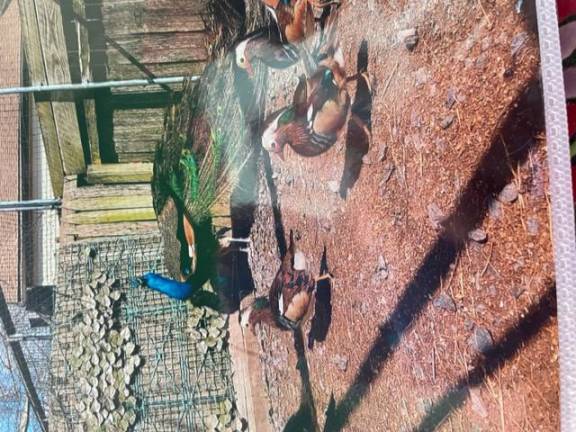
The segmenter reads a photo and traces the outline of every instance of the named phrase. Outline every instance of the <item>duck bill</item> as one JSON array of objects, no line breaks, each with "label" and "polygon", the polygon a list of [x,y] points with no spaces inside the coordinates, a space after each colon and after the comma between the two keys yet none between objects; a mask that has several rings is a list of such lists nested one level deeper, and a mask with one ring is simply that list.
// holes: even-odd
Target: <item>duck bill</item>
[{"label": "duck bill", "polygon": [[253,78],[254,74],[253,68],[251,64],[248,61],[246,64],[246,69],[245,69],[247,73],[250,78]]},{"label": "duck bill", "polygon": [[276,153],[279,158],[283,161],[285,161],[285,158],[283,153],[283,149],[279,149]]}]

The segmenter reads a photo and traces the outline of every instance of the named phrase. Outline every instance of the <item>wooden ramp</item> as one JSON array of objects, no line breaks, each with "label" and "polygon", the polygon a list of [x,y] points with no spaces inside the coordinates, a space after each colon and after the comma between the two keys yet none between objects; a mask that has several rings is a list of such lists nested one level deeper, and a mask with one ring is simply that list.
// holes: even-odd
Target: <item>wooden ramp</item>
[{"label": "wooden ramp", "polygon": [[246,419],[250,431],[267,432],[274,431],[268,417],[269,402],[265,392],[261,374],[258,355],[259,351],[258,342],[256,338],[251,332],[241,328],[238,311],[230,316],[229,325],[229,349],[232,362],[233,376],[233,382],[236,394],[237,407],[240,415]]}]

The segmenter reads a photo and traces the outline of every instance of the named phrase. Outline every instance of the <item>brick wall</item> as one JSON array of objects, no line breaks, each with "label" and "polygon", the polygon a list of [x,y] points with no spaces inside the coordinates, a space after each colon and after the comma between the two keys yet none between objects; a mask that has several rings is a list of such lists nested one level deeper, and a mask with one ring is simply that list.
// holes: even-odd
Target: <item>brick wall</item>
[{"label": "brick wall", "polygon": [[[8,96],[0,96],[0,201],[19,200],[20,161],[19,134],[20,110],[20,98],[17,94]],[[0,87],[11,87],[21,85],[21,34],[17,0],[12,2],[0,19],[0,36],[2,40],[0,44]],[[0,213],[0,281],[8,302],[18,301],[19,261],[19,228],[18,215],[14,213]]]}]

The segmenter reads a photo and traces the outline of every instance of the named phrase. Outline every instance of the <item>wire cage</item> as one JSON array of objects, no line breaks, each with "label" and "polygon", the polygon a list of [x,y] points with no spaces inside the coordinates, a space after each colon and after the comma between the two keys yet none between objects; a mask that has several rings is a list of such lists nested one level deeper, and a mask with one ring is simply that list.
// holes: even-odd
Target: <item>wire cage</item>
[{"label": "wire cage", "polygon": [[231,360],[225,345],[219,350],[202,351],[190,335],[188,320],[194,306],[187,302],[177,301],[140,286],[136,278],[149,271],[165,273],[162,249],[163,244],[159,235],[146,236],[73,243],[63,247],[60,253],[59,280],[55,295],[55,317],[51,363],[52,381],[49,408],[49,422],[53,431],[82,430],[76,406],[78,397],[74,384],[74,377],[69,362],[70,354],[79,341],[74,336],[73,329],[82,315],[80,293],[83,286],[89,282],[92,275],[102,272],[115,279],[122,294],[119,310],[115,317],[122,326],[128,326],[134,336],[134,342],[143,361],[130,385],[137,402],[137,417],[134,430],[151,431],[171,431],[178,430],[201,431],[208,430],[207,419],[212,415],[221,415],[226,401],[234,402]]}]

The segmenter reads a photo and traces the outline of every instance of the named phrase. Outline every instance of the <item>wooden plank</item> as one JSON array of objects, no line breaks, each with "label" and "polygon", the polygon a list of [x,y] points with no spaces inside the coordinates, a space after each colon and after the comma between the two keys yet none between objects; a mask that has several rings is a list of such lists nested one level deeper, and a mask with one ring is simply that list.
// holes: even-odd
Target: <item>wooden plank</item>
[{"label": "wooden plank", "polygon": [[[158,141],[162,138],[163,132],[165,108],[149,108],[147,109],[115,110],[113,119],[115,148],[118,153],[128,153],[132,152],[141,153],[150,153],[155,151]],[[141,119],[146,119],[145,123]]]},{"label": "wooden plank", "polygon": [[137,183],[150,182],[152,177],[153,169],[153,163],[130,163],[128,164],[112,164],[90,165],[88,166],[87,175],[87,182],[90,184],[103,184],[126,183]]},{"label": "wooden plank", "polygon": [[[62,18],[60,8],[53,0],[35,0],[34,3],[41,44],[42,56],[48,84],[62,84],[71,82],[70,72],[62,23]],[[64,171],[65,175],[83,173],[86,167],[81,141],[76,109],[74,102],[52,102],[52,106]],[[36,85],[36,80],[32,76],[32,82]]]},{"label": "wooden plank", "polygon": [[[166,108],[142,108],[144,109],[115,110],[114,115],[114,128],[121,127],[133,128],[138,125],[148,133],[162,131]],[[144,123],[143,119],[147,120]],[[132,130],[129,132],[136,132]]]},{"label": "wooden plank", "polygon": [[[161,77],[167,77],[197,75],[202,74],[206,65],[205,61],[199,62],[166,63],[162,64],[146,64],[145,67],[156,76]],[[111,62],[105,66],[108,72],[107,77],[112,80],[121,79],[142,79],[146,78],[140,70],[131,64],[118,64]],[[122,87],[110,89],[113,94],[146,93],[157,92],[162,89],[158,86],[148,86],[144,87]],[[167,85],[176,92],[181,91],[183,85],[179,84],[171,84]]]},{"label": "wooden plank", "polygon": [[121,133],[115,137],[116,149],[116,153],[127,154],[133,153],[140,154],[153,154],[161,135],[157,133],[140,140],[136,139],[127,134]]},{"label": "wooden plank", "polygon": [[[59,241],[62,244],[66,244],[74,240],[74,238],[70,233],[70,226],[67,222],[67,217],[73,213],[72,211],[64,207],[62,209],[60,222]],[[62,201],[64,205],[71,197],[77,189],[77,175],[67,176],[64,179]]]},{"label": "wooden plank", "polygon": [[268,432],[272,432],[273,428],[269,420],[268,414],[270,407],[261,376],[259,354],[259,343],[253,334],[249,330],[244,332],[239,322],[239,312],[230,315],[229,326],[229,340],[230,354],[233,365],[233,381],[236,392],[236,401],[239,412],[247,421],[249,430]]},{"label": "wooden plank", "polygon": [[106,7],[138,5],[145,4],[147,8],[154,10],[161,9],[166,9],[172,7],[182,10],[187,7],[191,9],[194,13],[200,13],[205,10],[207,0],[193,0],[195,1],[187,0],[85,0],[86,5]]},{"label": "wooden plank", "polygon": [[125,222],[85,225],[71,225],[70,232],[78,240],[90,238],[103,237],[135,235],[158,234],[159,230],[158,225],[156,221],[150,221],[148,222]]},{"label": "wooden plank", "polygon": [[153,162],[155,157],[155,153],[151,152],[146,152],[142,153],[117,153],[119,163],[134,162]]},{"label": "wooden plank", "polygon": [[191,31],[202,32],[206,29],[201,13],[204,8],[197,2],[188,2],[187,6],[181,5],[160,5],[156,3],[140,1],[128,3],[103,3],[102,8],[102,22],[106,33],[112,37],[136,33],[193,32]]},{"label": "wooden plank", "polygon": [[[204,33],[192,32],[185,32],[181,33],[158,33],[136,34],[126,35],[115,38],[116,42],[129,52],[143,64],[156,64],[182,62],[205,61],[208,59],[206,47],[206,36]],[[109,64],[131,64],[129,60],[116,50],[110,47],[107,51]]]},{"label": "wooden plank", "polygon": [[123,196],[103,197],[80,198],[69,200],[65,203],[63,203],[63,207],[71,210],[78,211],[108,210],[119,209],[152,208],[152,195],[127,195]]},{"label": "wooden plank", "polygon": [[128,209],[106,210],[88,211],[69,214],[66,218],[66,222],[70,224],[84,225],[99,224],[122,222],[153,221],[157,219],[154,210],[151,208],[139,208],[137,209]]},{"label": "wooden plank", "polygon": [[236,405],[241,418],[245,418],[251,430],[261,430],[256,428],[254,414],[254,409],[249,374],[248,365],[240,321],[239,312],[235,312],[229,316],[229,351],[232,363],[233,371],[232,377],[235,394]]},{"label": "wooden plank", "polygon": [[67,196],[68,201],[69,200],[103,197],[116,197],[128,195],[141,196],[151,196],[151,185],[148,183],[142,183],[138,184],[124,184],[118,185],[116,184],[96,185],[77,187],[72,190]]},{"label": "wooden plank", "polygon": [[[201,74],[206,66],[206,61],[190,61],[192,62],[170,63],[154,63],[146,64],[146,66],[154,75],[164,77],[185,76]],[[141,79],[146,78],[133,64],[122,64],[110,62],[108,66],[110,79]],[[181,85],[174,85],[170,84],[170,88],[178,89]],[[134,87],[139,91],[148,87]],[[157,86],[148,86],[152,88]],[[159,91],[157,87],[155,91]],[[132,88],[126,88],[132,90]]]},{"label": "wooden plank", "polygon": [[[43,62],[42,57],[42,47],[39,30],[37,24],[34,3],[32,0],[21,0],[19,2],[23,36],[24,48],[29,69],[31,82],[36,85],[44,85],[48,84]],[[51,181],[54,192],[56,196],[62,196],[64,179],[64,170],[61,156],[59,148],[58,135],[51,103],[49,102],[36,102],[36,108],[38,113]]]}]

